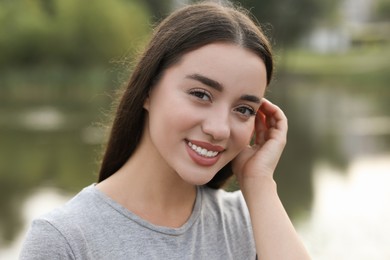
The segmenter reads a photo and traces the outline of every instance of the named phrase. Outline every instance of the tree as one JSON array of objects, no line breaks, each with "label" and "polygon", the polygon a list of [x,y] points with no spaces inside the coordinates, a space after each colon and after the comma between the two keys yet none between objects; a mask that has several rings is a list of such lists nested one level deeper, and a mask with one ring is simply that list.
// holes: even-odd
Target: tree
[{"label": "tree", "polygon": [[390,1],[388,0],[378,0],[377,2],[376,0],[376,4],[374,7],[374,13],[373,15],[375,20],[380,21],[385,21],[389,22],[390,20]]},{"label": "tree", "polygon": [[172,0],[163,0],[165,1],[157,0],[146,0],[142,1],[138,0],[140,2],[144,3],[148,8],[149,9],[152,16],[152,20],[154,21],[158,21],[160,20],[168,14],[169,14],[171,7]]},{"label": "tree", "polygon": [[93,4],[86,1],[72,0],[46,0],[34,1],[24,0],[0,1],[0,56],[0,67],[34,66],[46,64],[57,64],[68,65],[72,67],[106,65],[112,60],[127,54],[132,54],[149,32],[149,14],[144,6],[134,0],[95,0]]},{"label": "tree", "polygon": [[318,21],[326,15],[333,13],[334,8],[336,5],[337,1],[333,0],[251,0],[236,0],[235,2],[250,10],[251,12],[264,27],[270,37],[275,41],[276,41],[277,47],[290,46],[296,43],[304,33],[308,32]]}]

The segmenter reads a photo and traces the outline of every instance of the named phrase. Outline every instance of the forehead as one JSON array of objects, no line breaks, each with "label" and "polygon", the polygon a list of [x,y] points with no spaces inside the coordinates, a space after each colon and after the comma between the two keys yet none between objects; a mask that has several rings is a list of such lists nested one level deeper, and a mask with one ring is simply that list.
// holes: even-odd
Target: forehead
[{"label": "forehead", "polygon": [[234,87],[236,89],[246,90],[260,95],[264,92],[267,82],[266,68],[262,59],[250,50],[234,44],[228,43],[211,43],[189,52],[183,55],[178,63],[174,65],[165,72],[168,74],[174,73],[175,77],[185,77],[192,74],[199,74],[219,82],[226,88]]}]

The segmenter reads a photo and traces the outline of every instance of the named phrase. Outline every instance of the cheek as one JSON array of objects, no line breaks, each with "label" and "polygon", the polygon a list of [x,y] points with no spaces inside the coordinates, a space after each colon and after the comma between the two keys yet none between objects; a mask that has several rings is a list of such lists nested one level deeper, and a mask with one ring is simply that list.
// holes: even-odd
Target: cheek
[{"label": "cheek", "polygon": [[248,123],[248,124],[234,129],[234,134],[236,146],[240,151],[246,147],[248,145],[249,145],[254,132],[254,123]]},{"label": "cheek", "polygon": [[158,100],[160,102],[151,103],[150,107],[149,112],[151,127],[151,131],[161,136],[165,136],[164,140],[165,139],[187,137],[183,136],[188,132],[187,131],[193,128],[199,124],[200,118],[199,120],[200,113],[198,113],[181,98],[167,98]]}]

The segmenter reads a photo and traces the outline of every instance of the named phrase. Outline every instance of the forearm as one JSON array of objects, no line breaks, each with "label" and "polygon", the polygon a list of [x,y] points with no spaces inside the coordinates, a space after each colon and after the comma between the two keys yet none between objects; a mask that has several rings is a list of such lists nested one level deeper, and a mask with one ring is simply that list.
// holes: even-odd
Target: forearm
[{"label": "forearm", "polygon": [[262,176],[248,180],[243,192],[250,214],[258,256],[260,260],[297,259],[302,260],[310,258],[305,248],[297,234],[278,196],[277,191],[276,184],[272,178],[267,176]]}]

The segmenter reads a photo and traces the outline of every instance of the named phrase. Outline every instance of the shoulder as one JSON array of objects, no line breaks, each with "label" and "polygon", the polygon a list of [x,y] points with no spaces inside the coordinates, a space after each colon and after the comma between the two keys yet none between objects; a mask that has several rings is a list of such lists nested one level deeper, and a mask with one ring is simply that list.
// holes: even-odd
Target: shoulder
[{"label": "shoulder", "polygon": [[84,189],[64,205],[45,214],[33,221],[25,238],[21,253],[21,259],[42,259],[46,259],[46,256],[58,256],[58,259],[74,259],[74,242],[82,240],[82,234],[79,228],[89,223],[90,223],[93,218],[94,212],[99,205],[98,200],[94,194],[93,187],[90,186]]},{"label": "shoulder", "polygon": [[33,221],[33,222],[27,234],[20,253],[20,259],[75,259],[71,247],[68,242],[65,236],[54,226],[49,222],[45,220],[41,219],[37,219]]},{"label": "shoulder", "polygon": [[85,221],[92,216],[95,212],[99,210],[100,205],[98,195],[97,197],[95,189],[92,185],[85,188],[65,204],[62,206],[53,210],[52,211],[41,216],[38,220],[43,220],[49,223],[58,228],[65,225],[72,225],[76,224],[81,221]]}]

